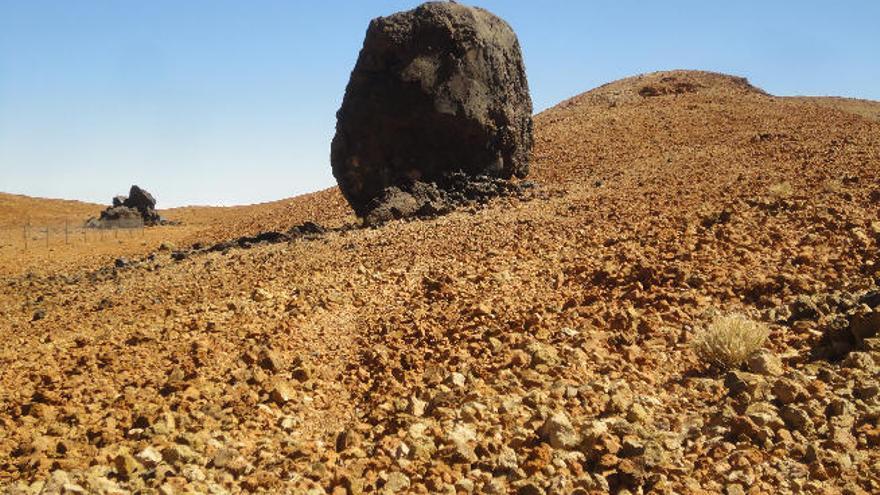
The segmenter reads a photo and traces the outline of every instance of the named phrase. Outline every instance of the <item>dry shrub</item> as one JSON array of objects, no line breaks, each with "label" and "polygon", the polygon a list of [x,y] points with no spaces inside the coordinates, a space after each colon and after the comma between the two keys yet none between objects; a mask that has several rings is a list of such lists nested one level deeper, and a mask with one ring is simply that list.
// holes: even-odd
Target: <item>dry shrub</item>
[{"label": "dry shrub", "polygon": [[790,182],[786,181],[771,185],[768,190],[771,196],[777,199],[787,199],[793,196],[794,192],[794,189]]},{"label": "dry shrub", "polygon": [[834,179],[830,179],[823,182],[823,190],[828,193],[832,193],[836,194],[843,193],[844,189],[843,183],[839,180]]},{"label": "dry shrub", "polygon": [[716,317],[695,339],[694,348],[698,356],[707,364],[713,365],[723,369],[732,369],[741,366],[751,355],[762,347],[766,341],[769,334],[769,330],[766,325],[741,314],[730,314]]}]

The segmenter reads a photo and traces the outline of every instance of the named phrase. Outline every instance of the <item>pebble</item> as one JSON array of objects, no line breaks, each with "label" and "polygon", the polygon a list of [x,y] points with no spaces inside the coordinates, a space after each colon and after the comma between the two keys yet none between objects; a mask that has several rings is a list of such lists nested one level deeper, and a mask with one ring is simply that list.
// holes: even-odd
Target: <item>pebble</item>
[{"label": "pebble", "polygon": [[145,466],[149,468],[153,468],[163,461],[161,453],[151,446],[148,446],[142,450],[135,456],[138,461]]},{"label": "pebble", "polygon": [[762,349],[750,356],[747,362],[748,369],[753,373],[768,376],[780,376],[785,372],[781,361],[777,356],[767,349]]},{"label": "pebble", "polygon": [[271,400],[280,405],[286,404],[287,402],[291,401],[294,396],[294,393],[290,386],[285,382],[281,381],[274,385],[270,394]]},{"label": "pebble", "polygon": [[557,412],[546,419],[539,431],[541,438],[549,443],[553,448],[569,450],[576,448],[580,443],[581,439],[571,422],[568,416],[563,412]]},{"label": "pebble", "polygon": [[384,491],[395,494],[404,492],[410,488],[410,481],[407,476],[399,472],[395,472],[388,475],[384,486]]}]

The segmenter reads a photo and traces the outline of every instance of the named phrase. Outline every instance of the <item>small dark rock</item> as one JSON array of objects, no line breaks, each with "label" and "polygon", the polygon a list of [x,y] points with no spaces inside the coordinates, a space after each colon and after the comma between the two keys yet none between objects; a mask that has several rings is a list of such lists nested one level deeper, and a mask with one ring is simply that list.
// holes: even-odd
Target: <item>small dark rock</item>
[{"label": "small dark rock", "polygon": [[288,232],[291,237],[302,236],[314,236],[326,234],[326,229],[322,226],[313,222],[307,221],[300,225],[292,227]]},{"label": "small dark rock", "polygon": [[876,309],[876,308],[880,307],[880,290],[872,290],[863,295],[859,300],[860,303]]},{"label": "small dark rock", "polygon": [[790,305],[791,314],[790,321],[807,320],[814,320],[818,318],[820,314],[818,307],[814,300],[806,296],[800,296]]},{"label": "small dark rock", "polygon": [[289,236],[283,233],[272,231],[260,233],[252,237],[243,237],[238,239],[238,244],[243,247],[245,244],[252,245],[262,243],[277,243],[289,240]]}]

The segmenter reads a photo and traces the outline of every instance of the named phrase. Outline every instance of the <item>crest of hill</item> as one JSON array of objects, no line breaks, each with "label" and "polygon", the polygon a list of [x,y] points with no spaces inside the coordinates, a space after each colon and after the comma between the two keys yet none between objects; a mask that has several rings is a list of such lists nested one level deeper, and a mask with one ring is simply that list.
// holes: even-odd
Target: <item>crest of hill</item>
[{"label": "crest of hill", "polygon": [[615,106],[621,104],[637,104],[648,98],[699,94],[703,96],[725,97],[768,96],[766,92],[750,84],[746,78],[713,72],[686,70],[673,70],[656,72],[629,77],[608,83],[562,102],[554,108],[576,107],[585,104],[602,104]]},{"label": "crest of hill", "polygon": [[613,107],[622,104],[636,104],[645,103],[646,98],[666,97],[659,100],[671,105],[670,98],[692,96],[717,98],[720,103],[732,103],[736,100],[755,98],[759,100],[782,98],[792,101],[810,104],[854,114],[875,121],[880,121],[880,102],[871,100],[830,96],[801,96],[777,97],[751,84],[746,78],[727,74],[703,71],[687,70],[675,70],[648,73],[613,81],[561,102],[550,110],[559,110],[593,105]]},{"label": "crest of hill", "polygon": [[790,99],[829,108],[861,116],[867,119],[880,122],[880,102],[876,101],[860,99],[829,96],[797,96]]},{"label": "crest of hill", "polygon": [[42,224],[62,224],[66,221],[79,224],[91,216],[97,216],[104,207],[101,205],[74,200],[52,199],[5,193],[0,192],[0,228],[7,228],[20,227],[28,222],[35,225]]},{"label": "crest of hill", "polygon": [[642,180],[651,177],[677,181],[702,168],[694,183],[711,187],[722,177],[736,177],[743,172],[779,171],[782,163],[804,167],[803,158],[810,160],[829,149],[835,149],[855,167],[868,167],[849,149],[840,149],[842,143],[873,150],[878,144],[878,121],[872,118],[880,103],[832,98],[776,97],[752,85],[744,78],[709,72],[677,70],[640,75],[609,83],[564,101],[536,116],[532,176],[540,182],[577,183],[591,178],[601,180],[627,175]]},{"label": "crest of hill", "polygon": [[315,192],[265,203],[225,207],[195,206],[174,208],[163,211],[163,215],[187,225],[199,227],[197,242],[220,241],[239,236],[257,233],[263,231],[284,231],[295,225],[310,221],[333,227],[339,226],[343,223],[357,221],[338,189],[334,187]]}]

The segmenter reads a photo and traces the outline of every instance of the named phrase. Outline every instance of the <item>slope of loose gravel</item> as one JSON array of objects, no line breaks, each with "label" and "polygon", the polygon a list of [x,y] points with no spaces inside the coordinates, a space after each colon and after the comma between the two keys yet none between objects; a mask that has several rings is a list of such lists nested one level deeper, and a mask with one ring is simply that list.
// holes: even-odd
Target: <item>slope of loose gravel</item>
[{"label": "slope of loose gravel", "polygon": [[0,192],[0,229],[8,229],[13,228],[18,229],[29,221],[36,225],[43,225],[50,222],[54,224],[59,223],[63,224],[65,220],[73,222],[82,222],[90,216],[97,216],[102,209],[100,205],[78,201],[38,198],[21,195]]},{"label": "slope of loose gravel", "polygon": [[[85,219],[98,215],[103,206],[73,201],[37,198],[0,193],[0,276],[43,275],[63,273],[111,264],[119,257],[138,258],[156,251],[163,244],[183,249],[197,243],[209,244],[270,230],[282,231],[307,221],[317,222],[331,228],[355,223],[357,219],[348,209],[343,198],[336,188],[263,204],[228,207],[197,206],[159,210],[162,217],[177,223],[137,231],[103,232],[93,229],[81,229]],[[32,226],[28,245],[23,241],[23,225],[29,220]],[[45,230],[48,226],[51,236],[47,244]],[[65,236],[66,226],[70,232]]]},{"label": "slope of loose gravel", "polygon": [[[427,221],[393,222],[380,228],[333,231],[319,238],[197,255],[175,262],[166,251],[127,267],[70,265],[51,273],[8,277],[0,289],[0,482],[16,494],[60,491],[195,493],[644,493],[870,493],[880,491],[880,401],[876,347],[868,332],[880,324],[877,287],[880,195],[880,123],[851,113],[762,93],[738,78],[699,72],[667,72],[618,81],[573,98],[538,116],[532,178],[539,186],[524,199],[506,199]],[[772,330],[768,350],[747,372],[721,373],[703,368],[689,348],[695,331],[717,313],[735,310],[766,321]],[[205,221],[208,227],[184,239],[225,239],[257,230],[282,230],[309,218],[334,227],[354,222],[334,189],[300,198]],[[862,341],[837,344],[834,362],[810,358],[840,323],[861,322]]]}]

